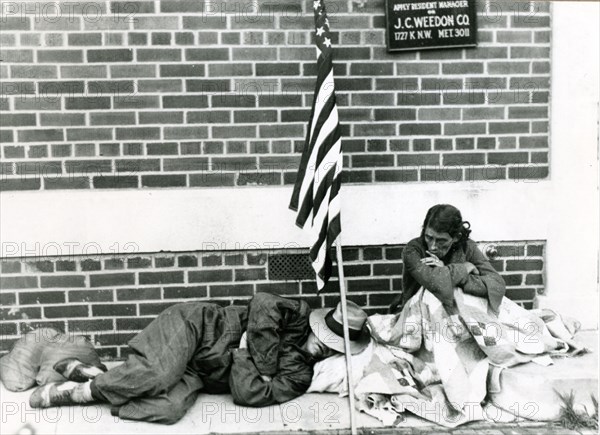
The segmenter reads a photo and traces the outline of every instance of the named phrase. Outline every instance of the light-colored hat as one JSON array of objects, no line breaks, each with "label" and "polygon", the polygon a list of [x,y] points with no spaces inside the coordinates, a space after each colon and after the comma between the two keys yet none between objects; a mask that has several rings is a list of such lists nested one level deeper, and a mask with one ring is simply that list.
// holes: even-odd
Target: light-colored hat
[{"label": "light-colored hat", "polygon": [[[345,348],[343,336],[342,315],[342,307],[340,301],[334,309],[326,308],[316,309],[311,312],[309,320],[312,331],[321,342],[330,348],[338,352],[344,353]],[[370,334],[366,325],[367,317],[367,313],[352,301],[347,301],[347,320],[351,354],[357,354],[363,351],[368,345],[370,341]]]}]

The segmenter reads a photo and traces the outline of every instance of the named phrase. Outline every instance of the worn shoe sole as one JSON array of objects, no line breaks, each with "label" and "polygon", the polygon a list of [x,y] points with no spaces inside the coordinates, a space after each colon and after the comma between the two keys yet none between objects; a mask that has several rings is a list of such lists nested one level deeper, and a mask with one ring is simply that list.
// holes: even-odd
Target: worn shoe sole
[{"label": "worn shoe sole", "polygon": [[58,406],[74,405],[76,403],[71,399],[71,394],[75,388],[79,385],[77,382],[70,382],[56,383],[52,383],[41,386],[34,390],[29,399],[29,403],[32,408],[44,408]]},{"label": "worn shoe sole", "polygon": [[95,366],[86,364],[75,358],[67,358],[57,362],[53,367],[55,371],[56,371],[70,381],[79,382],[85,382],[94,378],[98,375],[107,371],[107,367],[102,364]]}]

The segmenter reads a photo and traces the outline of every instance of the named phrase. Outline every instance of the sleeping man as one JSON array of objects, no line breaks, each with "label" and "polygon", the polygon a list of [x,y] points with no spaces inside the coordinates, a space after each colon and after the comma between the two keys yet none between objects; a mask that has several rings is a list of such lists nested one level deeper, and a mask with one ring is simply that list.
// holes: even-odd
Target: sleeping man
[{"label": "sleeping man", "polygon": [[[45,385],[35,389],[30,398],[30,405],[35,408],[102,402],[111,404],[111,413],[122,418],[170,424],[177,422],[194,403],[199,393],[232,393],[234,402],[246,406],[265,406],[290,400],[304,393],[311,384],[314,363],[344,349],[340,303],[335,309],[310,309],[305,301],[293,300],[267,293],[257,293],[246,307],[233,305],[225,307],[210,303],[198,302],[181,303],[168,308],[128,343],[131,351],[125,363],[107,371],[83,363],[72,358],[59,361],[53,368],[70,381]],[[371,339],[366,325],[367,314],[353,302],[347,302],[347,308],[351,354],[358,353],[365,349]]]}]

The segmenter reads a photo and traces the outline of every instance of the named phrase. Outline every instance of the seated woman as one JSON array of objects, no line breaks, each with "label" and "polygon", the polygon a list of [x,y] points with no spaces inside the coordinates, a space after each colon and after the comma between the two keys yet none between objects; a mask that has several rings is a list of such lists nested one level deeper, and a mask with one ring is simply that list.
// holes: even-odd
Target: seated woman
[{"label": "seated woman", "polygon": [[453,304],[454,289],[458,287],[468,294],[487,298],[490,310],[497,315],[499,306],[505,293],[505,284],[503,278],[496,272],[474,241],[468,237],[471,232],[469,223],[462,220],[461,212],[453,205],[439,204],[428,209],[422,229],[421,236],[410,241],[403,251],[403,292],[391,305],[390,312],[395,313],[400,312],[408,300],[423,286],[442,302],[446,308],[451,308]]}]

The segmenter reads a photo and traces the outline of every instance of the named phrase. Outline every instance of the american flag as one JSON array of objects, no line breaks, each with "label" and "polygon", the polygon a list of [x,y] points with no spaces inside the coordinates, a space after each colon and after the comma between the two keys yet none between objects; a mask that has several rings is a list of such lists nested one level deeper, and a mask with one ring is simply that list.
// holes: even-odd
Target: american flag
[{"label": "american flag", "polygon": [[313,1],[315,24],[315,35],[318,52],[318,72],[311,114],[309,119],[305,144],[290,205],[291,209],[298,212],[296,223],[302,229],[308,221],[311,234],[311,247],[309,256],[316,275],[318,291],[322,290],[331,275],[332,267],[330,248],[341,231],[340,216],[340,178],[342,167],[342,155],[339,120],[334,89],[331,34],[323,0]]}]

